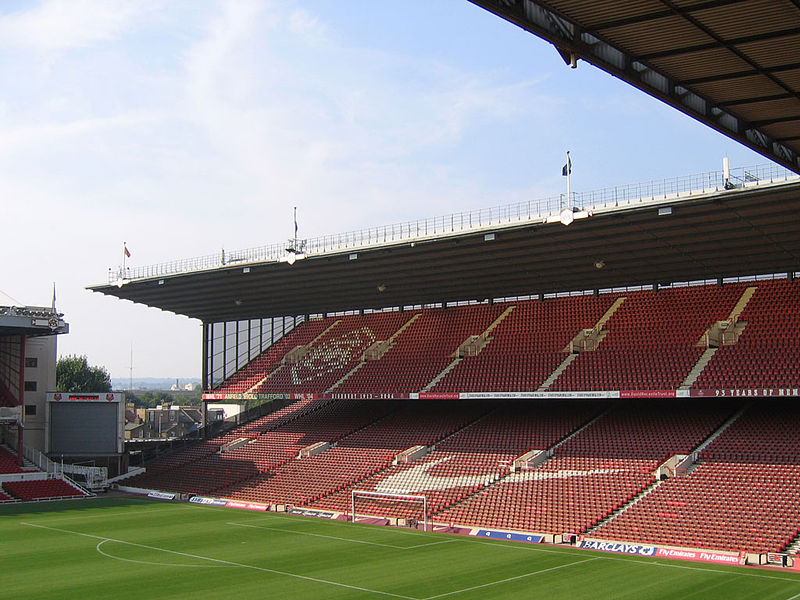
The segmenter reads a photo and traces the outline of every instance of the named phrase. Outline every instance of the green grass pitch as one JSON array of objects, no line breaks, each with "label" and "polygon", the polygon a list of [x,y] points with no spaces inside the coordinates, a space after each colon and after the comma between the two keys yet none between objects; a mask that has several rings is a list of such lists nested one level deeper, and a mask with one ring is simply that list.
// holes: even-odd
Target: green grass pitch
[{"label": "green grass pitch", "polygon": [[435,534],[290,516],[131,498],[106,498],[72,502],[9,505],[0,507],[0,597],[16,600],[109,598],[113,600],[153,598],[166,599],[345,598],[418,600],[510,598],[589,599],[646,599],[667,598],[788,600],[800,598],[800,574],[615,555],[565,548]]}]

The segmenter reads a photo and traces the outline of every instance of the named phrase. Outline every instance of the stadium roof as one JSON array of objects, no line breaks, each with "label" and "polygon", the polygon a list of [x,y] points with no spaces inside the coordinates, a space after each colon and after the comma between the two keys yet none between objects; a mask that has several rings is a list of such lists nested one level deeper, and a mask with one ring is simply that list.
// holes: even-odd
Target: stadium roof
[{"label": "stadium roof", "polygon": [[594,212],[593,216],[566,225],[543,222],[541,218],[421,240],[396,242],[352,250],[312,254],[292,265],[276,260],[137,279],[93,286],[91,290],[210,322],[458,301],[712,279],[800,271],[800,181],[796,178],[784,183],[702,193],[687,198],[650,201]]},{"label": "stadium roof", "polygon": [[790,169],[800,174],[800,0],[469,0],[475,4],[553,43],[565,61],[573,65],[581,58],[635,86]]},{"label": "stadium roof", "polygon": [[63,320],[63,314],[55,312],[50,308],[42,307],[24,306],[0,290],[0,337],[22,335],[30,337],[69,333],[69,325]]}]

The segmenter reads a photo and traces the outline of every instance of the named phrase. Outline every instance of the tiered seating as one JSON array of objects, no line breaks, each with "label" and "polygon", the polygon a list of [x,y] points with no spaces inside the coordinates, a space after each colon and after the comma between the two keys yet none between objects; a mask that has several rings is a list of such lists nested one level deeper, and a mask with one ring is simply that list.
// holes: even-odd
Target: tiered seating
[{"label": "tiered seating", "polygon": [[800,388],[800,281],[777,280],[753,283],[759,287],[739,318],[746,326],[736,345],[721,347],[693,386],[697,389],[742,388]]},{"label": "tiered seating", "polygon": [[[800,450],[795,442],[800,425],[800,410],[791,403],[757,401],[700,454],[703,463],[686,476],[674,477],[651,488],[650,492],[617,516],[604,521],[655,483],[654,469],[669,456],[690,453],[739,408],[733,403],[702,400],[618,403],[609,408],[593,403],[542,402],[348,401],[309,401],[293,414],[287,409],[224,436],[229,440],[249,436],[251,443],[221,455],[214,454],[150,474],[139,485],[174,491],[208,493],[224,497],[349,512],[352,489],[426,496],[431,521],[547,533],[584,533],[603,522],[591,535],[604,538],[706,548],[781,552],[800,532]],[[420,518],[418,507],[377,501],[363,502],[358,514]],[[530,450],[554,448],[555,455],[538,466],[511,473],[512,461]],[[391,465],[400,451],[419,445],[434,447],[430,453],[411,463]],[[313,457],[297,459],[298,451],[319,441],[334,442],[330,448]],[[562,442],[573,431],[590,422],[574,436]]]},{"label": "tiered seating", "polygon": [[402,327],[414,314],[410,312],[392,312],[390,313],[376,313],[360,316],[356,315],[341,317],[340,322],[332,328],[312,346],[308,354],[295,365],[285,365],[278,370],[258,388],[257,393],[323,392],[333,385],[359,363],[364,352],[376,341],[386,340]]},{"label": "tiered seating", "polygon": [[[158,475],[176,470],[181,467],[213,455],[219,451],[222,445],[243,437],[258,438],[261,433],[277,428],[305,414],[325,405],[329,401],[305,399],[297,401],[292,404],[242,426],[233,431],[203,442],[171,455],[160,458],[147,464],[147,473],[128,479],[128,485],[145,487],[162,483],[164,482],[153,478]],[[165,481],[169,481],[168,475]]]},{"label": "tiered seating", "polygon": [[[173,464],[167,469],[156,469],[132,480],[130,485],[186,493],[209,493],[253,478],[291,460],[303,448],[320,441],[336,441],[351,432],[367,425],[373,421],[386,415],[393,408],[385,403],[371,402],[340,401],[326,404],[314,411],[306,412],[282,426],[279,431],[269,431],[259,434],[252,443],[236,450],[220,454],[213,453],[192,462],[185,462],[178,465]],[[232,433],[225,437],[231,440],[241,436]],[[213,445],[217,449],[220,445],[218,440]]]},{"label": "tiered seating", "polygon": [[773,465],[712,462],[698,466],[688,477],[678,477],[667,480],[633,507],[599,528],[594,535],[611,539],[715,549],[744,550],[755,552],[781,552],[800,532],[800,465]]},{"label": "tiered seating", "polygon": [[622,405],[607,413],[577,435],[556,448],[556,456],[534,470],[513,474],[495,486],[437,515],[437,519],[472,525],[478,524],[548,533],[581,532],[598,523],[629,501],[655,481],[652,473],[659,463],[674,454],[687,453],[695,447],[723,422],[729,411],[721,406],[683,404],[651,403],[647,405]]},{"label": "tiered seating", "polygon": [[797,433],[800,428],[800,410],[793,401],[779,402],[761,400],[756,402],[718,436],[699,456],[703,462],[686,477],[676,477],[667,481],[637,504],[599,529],[596,534],[611,538],[706,548],[745,550],[756,552],[781,551],[800,533],[800,450],[797,443]]},{"label": "tiered seating", "polygon": [[274,430],[304,415],[312,412],[328,404],[329,400],[307,398],[298,400],[287,406],[243,425],[230,432],[217,437],[213,441],[222,445],[244,437],[257,438],[263,433]]},{"label": "tiered seating", "polygon": [[[377,313],[311,321],[301,325],[215,391],[240,392],[249,390],[270,373],[275,372],[254,391],[269,393],[300,393],[333,391],[359,393],[404,393],[421,391],[454,360],[457,347],[471,335],[480,335],[507,307],[515,308],[490,334],[490,341],[477,356],[465,357],[434,386],[433,391],[445,392],[486,391],[528,391],[537,389],[565,358],[564,347],[583,329],[591,328],[618,296],[613,293],[522,301],[511,304],[485,304],[418,311]],[[675,390],[681,385],[705,349],[697,343],[713,323],[727,319],[746,286],[759,288],[739,319],[748,324],[737,345],[720,348],[693,387],[800,388],[800,282],[773,281],[632,291],[603,328],[607,334],[596,350],[583,352],[549,388],[554,391],[591,390]],[[360,363],[364,353],[374,341],[386,341],[417,315],[381,358]],[[306,345],[329,328],[297,363],[280,366],[282,358],[296,345]]]},{"label": "tiered seating", "polygon": [[219,393],[242,393],[247,392],[257,384],[266,375],[279,366],[285,355],[295,347],[308,344],[334,322],[334,319],[324,319],[311,321],[303,323],[282,338],[236,373],[215,390]]},{"label": "tiered seating", "polygon": [[7,495],[2,491],[2,487],[0,487],[0,502],[8,501],[12,501],[13,499],[12,497]]},{"label": "tiered seating", "polygon": [[537,469],[513,474],[502,482],[475,496],[437,515],[435,520],[468,525],[477,525],[546,533],[581,532],[594,525],[635,496],[654,481],[654,477],[649,471],[651,461],[582,457],[559,457],[549,460]]},{"label": "tiered seating", "polygon": [[24,471],[18,466],[16,456],[4,448],[0,446],[0,474],[7,474],[20,473]]},{"label": "tiered seating", "polygon": [[455,350],[471,335],[480,335],[502,313],[505,306],[483,304],[426,311],[396,339],[396,345],[379,360],[367,362],[361,369],[337,388],[335,392],[416,392],[421,390],[453,361]]},{"label": "tiered seating", "polygon": [[579,331],[593,327],[615,299],[612,295],[597,296],[581,296],[550,299],[544,302],[532,301],[512,303],[515,309],[491,334],[492,340],[478,356],[466,358],[434,387],[434,391],[519,391],[536,390],[567,356],[563,350]]},{"label": "tiered seating", "polygon": [[258,466],[251,460],[238,460],[231,452],[229,456],[213,454],[202,459],[159,474],[151,474],[147,473],[129,485],[151,489],[167,490],[172,492],[185,493],[207,493],[217,488],[258,475]]},{"label": "tiered seating", "polygon": [[[598,411],[598,405],[591,403],[511,403],[497,409],[491,414],[436,445],[436,449],[419,461],[395,466],[367,480],[358,482],[358,490],[420,495],[424,494],[427,498],[429,514],[433,514],[475,492],[508,473],[513,460],[533,449],[547,449],[575,429]],[[331,510],[350,511],[350,488],[314,503],[315,507]],[[415,509],[401,504],[389,505],[384,504],[373,509],[385,511],[377,514],[396,517],[413,517]],[[417,443],[429,443],[417,437]]]},{"label": "tiered seating", "polygon": [[800,444],[798,444],[798,432],[800,432],[800,409],[794,401],[780,402],[781,401],[758,400],[721,434],[708,445],[700,455],[701,459],[753,463],[793,464],[800,465]]},{"label": "tiered seating", "polygon": [[732,413],[735,407],[728,403],[704,402],[682,402],[673,400],[666,402],[634,402],[619,406],[599,419],[577,436],[569,440],[557,449],[557,454],[562,455],[619,458],[649,459],[653,468],[675,454],[687,454],[695,448],[724,422]]},{"label": "tiered seating", "polygon": [[725,319],[734,307],[744,288],[743,284],[732,284],[724,287],[704,286],[665,289],[658,292],[642,291],[627,295],[627,299],[604,326],[609,332],[596,351],[582,353],[553,384],[551,390],[673,390],[679,387],[704,350],[696,345],[703,334],[714,322]]},{"label": "tiered seating", "polygon": [[35,500],[39,499],[84,496],[84,493],[61,479],[48,479],[44,480],[24,481],[9,481],[4,483],[3,487],[6,492],[21,500]]},{"label": "tiered seating", "polygon": [[221,491],[224,496],[275,503],[306,504],[340,491],[345,503],[349,501],[349,492],[342,491],[351,485],[375,474],[388,467],[399,452],[415,445],[428,445],[451,433],[479,415],[485,409],[480,405],[464,404],[455,412],[449,404],[428,404],[411,402],[396,413],[341,440],[338,446],[316,456],[292,461],[272,472],[266,473],[243,483]]},{"label": "tiered seating", "polygon": [[132,478],[128,481],[132,485],[137,485],[146,477],[148,478],[156,474],[168,471],[196,461],[209,456],[213,454],[219,450],[219,443],[212,441],[203,441],[198,444],[172,455],[160,458],[153,462],[147,465],[147,473]]}]

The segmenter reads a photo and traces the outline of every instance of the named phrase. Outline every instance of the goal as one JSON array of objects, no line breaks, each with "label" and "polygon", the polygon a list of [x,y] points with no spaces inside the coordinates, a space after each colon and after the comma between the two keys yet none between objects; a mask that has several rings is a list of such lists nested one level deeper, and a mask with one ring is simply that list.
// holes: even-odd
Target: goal
[{"label": "goal", "polygon": [[378,492],[363,490],[351,490],[351,521],[355,522],[358,516],[378,516],[398,519],[398,524],[405,522],[408,526],[416,527],[416,524],[421,523],[424,531],[428,531],[427,518],[427,500],[425,496]]}]

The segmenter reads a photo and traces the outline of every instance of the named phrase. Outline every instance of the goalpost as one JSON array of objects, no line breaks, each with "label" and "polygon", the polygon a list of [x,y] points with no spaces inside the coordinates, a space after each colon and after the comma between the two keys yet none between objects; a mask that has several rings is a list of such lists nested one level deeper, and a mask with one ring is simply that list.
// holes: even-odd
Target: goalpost
[{"label": "goalpost", "polygon": [[414,521],[423,525],[423,531],[427,531],[427,498],[422,495],[413,495],[362,490],[351,490],[351,522],[355,522],[360,508],[363,509],[362,516],[372,515],[377,516],[386,516],[385,511],[394,508],[396,512],[400,512],[405,515],[414,515],[412,516],[403,516],[409,521]]}]

